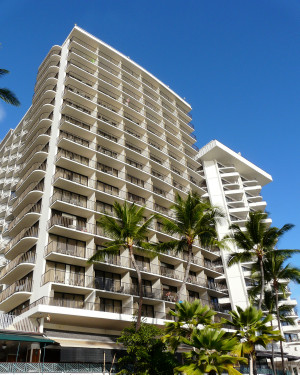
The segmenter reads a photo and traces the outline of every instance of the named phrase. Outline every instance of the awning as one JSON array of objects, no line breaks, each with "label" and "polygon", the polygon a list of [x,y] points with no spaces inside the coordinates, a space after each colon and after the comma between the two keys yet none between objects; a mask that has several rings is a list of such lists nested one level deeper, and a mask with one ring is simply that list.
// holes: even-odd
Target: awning
[{"label": "awning", "polygon": [[47,344],[53,344],[56,342],[55,341],[48,338],[42,336],[26,335],[14,334],[4,333],[0,333],[0,341],[10,341],[29,342],[35,342]]}]

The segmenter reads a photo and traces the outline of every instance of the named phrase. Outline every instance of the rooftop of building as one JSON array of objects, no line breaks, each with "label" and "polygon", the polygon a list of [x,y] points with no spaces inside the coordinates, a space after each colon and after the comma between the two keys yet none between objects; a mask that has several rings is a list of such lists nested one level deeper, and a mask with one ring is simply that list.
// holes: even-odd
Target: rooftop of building
[{"label": "rooftop of building", "polygon": [[234,166],[242,176],[249,179],[253,179],[253,175],[255,172],[255,178],[262,186],[267,184],[272,181],[272,176],[242,156],[241,154],[234,151],[217,140],[212,140],[198,151],[197,160],[204,161],[215,160],[226,166]]},{"label": "rooftop of building", "polygon": [[192,109],[191,105],[183,98],[181,97],[175,92],[167,85],[161,81],[156,77],[144,68],[137,63],[130,59],[130,57],[123,54],[119,51],[111,46],[100,39],[91,34],[85,30],[81,28],[75,24],[74,28],[71,31],[66,40],[77,34],[85,35],[86,36],[91,39],[93,39],[96,43],[100,43],[101,44],[110,50],[113,54],[118,54],[116,55],[120,56],[129,63],[132,64],[140,70],[148,75],[157,82],[168,91],[173,94],[176,98],[183,102],[186,106],[188,106],[190,110]]}]

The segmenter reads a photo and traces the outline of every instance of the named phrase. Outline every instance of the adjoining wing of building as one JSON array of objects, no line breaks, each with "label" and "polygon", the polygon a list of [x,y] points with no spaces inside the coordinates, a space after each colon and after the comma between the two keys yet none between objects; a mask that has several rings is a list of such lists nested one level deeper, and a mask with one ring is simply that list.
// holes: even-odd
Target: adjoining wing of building
[{"label": "adjoining wing of building", "polygon": [[[0,308],[4,313],[16,316],[18,321],[28,318],[38,331],[60,344],[59,348],[50,345],[46,351],[45,361],[73,362],[75,357],[96,349],[98,358],[105,352],[110,359],[119,348],[115,339],[123,328],[129,325],[137,308],[138,295],[136,274],[126,250],[95,264],[87,264],[87,260],[109,239],[97,223],[97,219],[102,215],[113,215],[112,205],[116,201],[121,203],[126,200],[146,207],[146,216],[156,213],[172,217],[171,207],[177,192],[184,197],[190,190],[208,198],[226,212],[227,218],[218,228],[220,239],[227,233],[230,222],[244,225],[250,210],[264,210],[266,205],[260,194],[261,187],[272,180],[271,176],[219,142],[214,140],[199,151],[195,144],[196,140],[190,114],[191,106],[151,74],[122,54],[80,28],[75,26],[62,46],[53,46],[39,68],[31,107],[14,130],[10,130],[0,145],[0,211],[2,268],[0,272]],[[238,265],[228,269],[226,265],[227,253],[218,249],[207,249],[196,244],[189,278],[186,289],[186,299],[190,301],[197,299],[217,310],[219,317],[228,316],[228,310],[248,304],[247,288],[251,285],[248,265]],[[146,322],[163,326],[165,321],[171,318],[169,311],[174,308],[186,265],[186,257],[171,252],[151,259],[137,255],[137,261],[142,272],[144,292],[143,316]],[[163,232],[160,221],[155,221],[149,233],[149,241],[165,241],[173,238]],[[298,346],[298,327],[285,326],[286,338],[291,341],[287,346],[293,355]],[[288,303],[296,306],[295,300],[288,298]],[[296,310],[293,319],[298,319]]]}]

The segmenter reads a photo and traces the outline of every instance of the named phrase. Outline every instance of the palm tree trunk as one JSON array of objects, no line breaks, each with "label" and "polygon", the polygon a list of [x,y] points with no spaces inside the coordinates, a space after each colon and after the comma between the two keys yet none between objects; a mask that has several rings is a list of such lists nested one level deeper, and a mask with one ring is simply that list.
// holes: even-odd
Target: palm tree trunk
[{"label": "palm tree trunk", "polygon": [[142,308],[143,300],[143,296],[142,279],[140,270],[135,260],[134,253],[133,255],[133,250],[132,246],[129,246],[129,252],[132,264],[136,271],[137,272],[138,286],[139,299],[138,306],[138,311],[136,325],[136,331],[138,331],[140,327],[141,323]]},{"label": "palm tree trunk", "polygon": [[[272,340],[272,353],[271,362],[272,368],[274,375],[276,375],[276,369],[274,359],[274,343]],[[273,321],[272,319],[271,323],[272,331],[273,329]]]},{"label": "palm tree trunk", "polygon": [[253,375],[253,361],[252,352],[249,356],[249,375]]},{"label": "palm tree trunk", "polygon": [[[275,298],[276,310],[278,326],[278,330],[280,330],[281,335],[282,333],[281,325],[280,321],[279,306],[278,290],[276,284],[276,280],[273,285],[274,285],[275,294]],[[283,342],[280,339],[280,344],[281,358],[283,375],[286,375],[284,360]]]},{"label": "palm tree trunk", "polygon": [[258,306],[258,310],[262,309],[261,308],[264,297],[265,280],[264,273],[263,261],[261,257],[259,260],[260,267],[261,279],[261,290],[259,302]]},{"label": "palm tree trunk", "polygon": [[256,357],[255,353],[256,352],[252,353],[253,359],[253,375],[257,375],[257,370]]},{"label": "palm tree trunk", "polygon": [[189,244],[188,247],[188,255],[187,266],[185,270],[184,277],[183,281],[178,293],[178,297],[179,301],[182,300],[183,296],[183,291],[186,290],[186,284],[188,280],[190,268],[191,267],[192,255],[192,244]]}]

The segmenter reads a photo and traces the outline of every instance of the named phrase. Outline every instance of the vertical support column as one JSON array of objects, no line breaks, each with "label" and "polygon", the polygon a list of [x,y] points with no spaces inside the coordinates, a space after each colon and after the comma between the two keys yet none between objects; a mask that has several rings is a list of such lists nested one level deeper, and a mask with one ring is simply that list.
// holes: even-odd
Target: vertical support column
[{"label": "vertical support column", "polygon": [[[228,243],[229,250],[222,250],[221,254],[224,266],[224,270],[228,287],[231,305],[233,309],[237,306],[244,308],[248,305],[248,298],[242,269],[240,263],[229,268],[227,266],[227,261],[229,253],[238,251],[234,243]],[[211,204],[220,208],[229,216],[228,212],[221,180],[219,174],[216,161],[203,161],[203,167],[205,172],[208,190],[210,198]],[[229,233],[228,222],[225,218],[222,223],[217,225],[217,229],[220,240]]]}]

